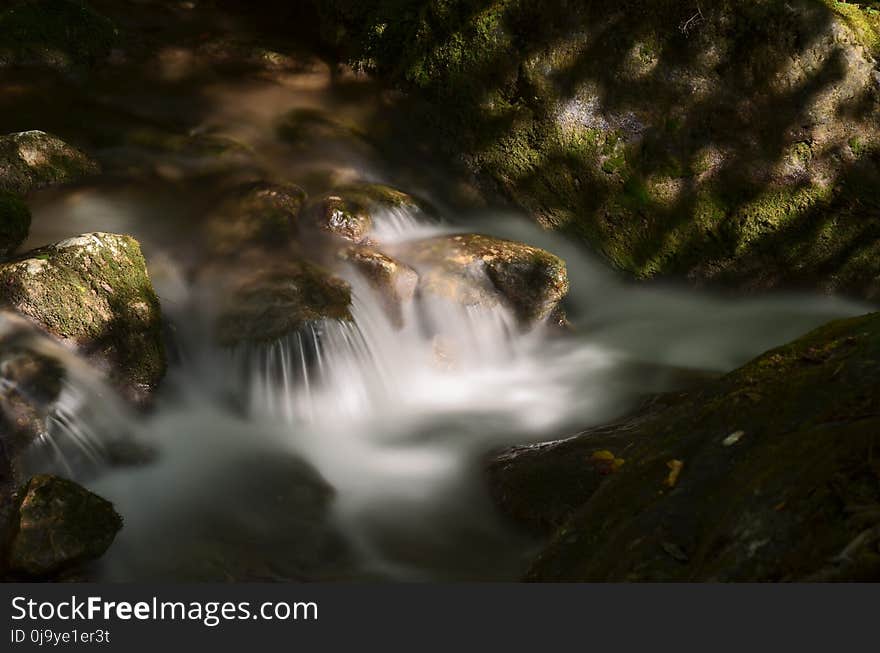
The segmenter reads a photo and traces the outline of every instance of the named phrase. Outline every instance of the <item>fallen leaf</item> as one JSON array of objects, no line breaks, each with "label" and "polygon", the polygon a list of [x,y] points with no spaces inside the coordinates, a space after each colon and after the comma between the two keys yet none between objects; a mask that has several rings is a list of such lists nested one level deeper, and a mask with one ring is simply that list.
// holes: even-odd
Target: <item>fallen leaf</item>
[{"label": "fallen leaf", "polygon": [[734,445],[745,435],[745,431],[739,430],[732,433],[725,438],[722,442],[723,446],[728,447]]},{"label": "fallen leaf", "polygon": [[590,461],[600,474],[606,475],[618,471],[624,465],[625,460],[617,457],[611,452],[607,450],[601,450],[593,453],[590,457]]},{"label": "fallen leaf", "polygon": [[665,481],[665,485],[670,488],[675,487],[684,464],[681,460],[673,459],[666,463],[667,467],[670,471]]}]

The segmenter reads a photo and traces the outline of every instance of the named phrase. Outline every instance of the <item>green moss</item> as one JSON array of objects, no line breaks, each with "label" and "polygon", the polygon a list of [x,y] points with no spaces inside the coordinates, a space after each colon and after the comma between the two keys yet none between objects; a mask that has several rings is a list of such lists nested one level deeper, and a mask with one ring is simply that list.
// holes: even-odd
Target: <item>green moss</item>
[{"label": "green moss", "polygon": [[111,21],[96,12],[85,3],[77,0],[36,0],[17,4],[0,14],[0,57],[16,63],[47,62],[62,58],[61,64],[92,64],[107,56],[117,40],[118,33]]},{"label": "green moss", "polygon": [[823,0],[835,13],[842,17],[868,49],[876,53],[880,51],[880,7],[867,5],[876,5],[876,3],[866,2],[844,2],[836,0]]},{"label": "green moss", "polygon": [[25,202],[17,195],[0,191],[0,256],[6,256],[15,251],[27,237],[31,222],[31,214]]}]

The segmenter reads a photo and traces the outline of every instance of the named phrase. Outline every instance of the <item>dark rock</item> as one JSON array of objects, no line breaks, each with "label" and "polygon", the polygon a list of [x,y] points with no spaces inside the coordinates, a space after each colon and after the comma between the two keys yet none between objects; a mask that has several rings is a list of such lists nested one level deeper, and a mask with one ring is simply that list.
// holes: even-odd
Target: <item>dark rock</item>
[{"label": "dark rock", "polygon": [[[880,470],[876,457],[880,404],[876,375],[880,367],[880,313],[862,317],[833,322],[786,346],[770,351],[735,371],[688,394],[673,395],[610,427],[590,430],[571,440],[506,453],[492,463],[493,488],[507,512],[534,528],[556,529],[552,540],[534,562],[527,578],[542,581],[688,580],[695,581],[880,580],[880,554],[872,543],[880,497]],[[595,452],[605,450],[623,463],[603,476],[595,468]]]},{"label": "dark rock", "polygon": [[109,547],[122,525],[122,519],[115,511],[111,503],[68,480],[53,476],[39,475],[30,479],[18,493],[19,500],[8,558],[8,569],[13,573],[22,573],[31,576],[48,576],[81,563],[99,558]]}]

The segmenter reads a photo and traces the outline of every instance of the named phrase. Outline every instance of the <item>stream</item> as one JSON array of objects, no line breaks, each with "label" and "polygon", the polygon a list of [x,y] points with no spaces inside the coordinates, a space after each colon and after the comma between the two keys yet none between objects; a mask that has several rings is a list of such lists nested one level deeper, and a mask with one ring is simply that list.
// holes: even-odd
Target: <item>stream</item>
[{"label": "stream", "polygon": [[[1,116],[20,116],[11,128],[56,130],[80,142],[102,163],[106,174],[85,184],[39,192],[30,200],[34,220],[27,249],[95,230],[130,234],[141,242],[173,344],[169,371],[151,409],[143,414],[126,407],[87,366],[77,365],[49,439],[33,457],[34,469],[59,471],[113,502],[126,524],[107,554],[88,570],[98,580],[516,580],[538,544],[506,524],[490,502],[482,468],[489,452],[508,445],[565,437],[623,415],[649,394],[681,388],[698,379],[722,373],[829,320],[867,312],[871,307],[841,298],[781,293],[737,299],[675,286],[632,284],[621,279],[585,247],[546,231],[516,211],[448,200],[448,189],[462,182],[437,183],[442,167],[419,147],[401,161],[402,143],[388,156],[370,137],[372,127],[387,119],[383,92],[365,79],[307,59],[259,73],[204,68],[197,53],[169,45],[134,78],[131,67],[110,68],[88,90],[57,81],[58,106],[40,106],[38,81],[9,79]],[[378,216],[374,238],[384,245],[441,233],[475,232],[521,241],[553,252],[566,260],[571,287],[565,306],[574,331],[564,337],[542,327],[522,334],[504,308],[467,308],[425,298],[407,309],[402,330],[395,330],[371,286],[353,270],[343,272],[353,289],[353,324],[325,320],[269,345],[225,350],[210,338],[211,298],[197,283],[192,261],[199,248],[199,221],[223,187],[250,178],[295,182],[312,194],[351,180],[385,183],[426,198],[437,208],[437,217],[401,208]],[[230,155],[211,157],[185,147],[155,147],[155,134],[227,139],[237,145]],[[144,464],[110,465],[108,452],[119,439],[131,443]],[[293,143],[278,128],[293,115],[308,118],[309,137]],[[127,138],[108,137],[101,120]],[[437,331],[451,344],[438,352]]]}]

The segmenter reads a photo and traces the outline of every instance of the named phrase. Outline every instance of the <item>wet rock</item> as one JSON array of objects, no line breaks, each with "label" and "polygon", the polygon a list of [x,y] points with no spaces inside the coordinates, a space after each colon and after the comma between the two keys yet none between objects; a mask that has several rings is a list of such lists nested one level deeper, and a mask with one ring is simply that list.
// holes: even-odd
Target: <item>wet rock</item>
[{"label": "wet rock", "polygon": [[569,285],[564,261],[551,253],[525,244],[476,234],[436,237],[404,244],[390,250],[417,270],[420,276],[419,291],[434,294],[469,305],[496,305],[500,303],[508,307],[524,327],[533,326],[552,315],[567,292]]},{"label": "wet rock", "polygon": [[99,165],[84,153],[52,135],[44,132],[36,130],[0,136],[0,191],[24,195],[31,191],[57,184],[69,183],[99,172]]},{"label": "wet rock", "polygon": [[117,38],[117,31],[112,22],[95,11],[84,2],[77,0],[22,0],[0,13],[0,67],[11,65],[20,66],[39,66],[62,70],[67,70],[74,66],[88,66],[108,57]]},{"label": "wet rock", "polygon": [[340,251],[340,258],[353,266],[379,294],[392,323],[399,327],[403,325],[403,306],[411,302],[418,284],[418,274],[409,266],[375,249],[365,246],[354,246]]},{"label": "wet rock", "polygon": [[13,573],[21,573],[31,576],[48,576],[85,562],[99,558],[109,547],[122,525],[122,520],[109,502],[71,481],[48,475],[39,475],[30,479],[18,493],[19,500],[13,528],[14,534],[9,548],[8,570]]},{"label": "wet rock", "polygon": [[[589,430],[570,440],[505,452],[490,464],[493,492],[507,513],[534,529],[554,532],[552,539],[534,562],[527,576],[532,580],[636,581],[661,580],[717,581],[880,580],[880,554],[869,542],[880,501],[880,470],[876,457],[880,392],[875,381],[880,364],[880,313],[833,322],[784,347],[772,350],[733,372],[688,393],[667,396],[612,426]],[[595,451],[606,451],[626,462],[607,474],[596,468]]]},{"label": "wet rock", "polygon": [[250,245],[268,248],[277,248],[290,243],[292,229],[306,196],[302,189],[292,184],[275,184],[264,182],[259,182],[241,186],[233,192],[231,197],[224,201],[207,222],[206,226],[209,250],[215,256],[232,256]]},{"label": "wet rock", "polygon": [[157,385],[164,374],[166,361],[162,335],[159,303],[152,286],[138,242],[129,236],[104,233],[89,233],[34,251],[0,265],[0,303],[22,314],[60,341],[70,344],[105,369],[127,397],[137,401],[144,400]]},{"label": "wet rock", "polygon": [[398,190],[385,185],[361,183],[343,186],[308,202],[303,215],[303,229],[314,230],[354,242],[363,242],[372,230],[375,212],[383,210],[405,208],[417,208],[422,205],[411,196]]},{"label": "wet rock", "polygon": [[297,331],[308,323],[324,319],[351,320],[350,307],[350,288],[346,282],[318,266],[304,261],[262,256],[253,260],[253,265],[248,264],[247,259],[219,282],[221,306],[217,322],[217,338],[222,345],[230,345],[243,342],[264,342],[273,340]]},{"label": "wet rock", "polygon": [[14,252],[24,241],[28,236],[31,220],[31,215],[27,206],[18,195],[0,191],[0,259]]}]

